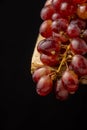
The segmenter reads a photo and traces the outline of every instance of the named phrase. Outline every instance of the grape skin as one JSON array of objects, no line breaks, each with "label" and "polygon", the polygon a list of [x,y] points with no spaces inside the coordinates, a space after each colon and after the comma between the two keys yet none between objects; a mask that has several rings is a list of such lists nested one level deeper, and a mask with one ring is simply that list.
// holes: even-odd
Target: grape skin
[{"label": "grape skin", "polygon": [[54,55],[59,53],[60,47],[60,41],[57,40],[51,37],[50,38],[46,38],[46,39],[40,41],[38,44],[37,48],[38,52],[43,53],[47,55]]},{"label": "grape skin", "polygon": [[51,26],[52,22],[51,20],[46,20],[45,21],[44,20],[40,26],[40,27],[39,31],[42,36],[46,38],[50,37],[51,35],[52,37],[52,30]]},{"label": "grape skin", "polygon": [[53,84],[52,80],[50,76],[44,76],[40,78],[38,82],[36,87],[36,91],[39,95],[44,96],[48,95],[52,90]]},{"label": "grape skin", "polygon": [[85,29],[86,27],[86,22],[83,20],[79,18],[74,18],[76,19],[71,20],[70,24],[75,24],[81,29]]},{"label": "grape skin", "polygon": [[42,76],[47,75],[51,73],[51,71],[50,67],[46,66],[42,67],[41,67],[37,69],[36,69],[32,75],[33,81],[37,83]]},{"label": "grape skin", "polygon": [[70,47],[72,52],[73,51],[75,54],[79,54],[83,55],[87,53],[87,46],[86,42],[82,39],[78,37],[77,38],[73,38],[71,41]]},{"label": "grape skin", "polygon": [[87,3],[82,3],[84,4],[80,4],[77,9],[77,13],[78,17],[84,20],[86,20],[87,18]]},{"label": "grape skin", "polygon": [[40,15],[43,21],[44,20],[52,19],[52,15],[56,12],[55,11],[52,5],[50,5],[52,4],[48,5],[42,8]]},{"label": "grape skin", "polygon": [[58,33],[62,31],[64,31],[62,32],[66,31],[68,25],[68,21],[65,19],[61,18],[52,22],[52,31],[56,33]]},{"label": "grape skin", "polygon": [[57,20],[62,17],[60,14],[55,12],[52,16],[52,20],[54,21]]},{"label": "grape skin", "polygon": [[67,70],[63,73],[62,77],[62,81],[67,90],[70,92],[76,91],[78,88],[78,77],[76,73],[75,75],[75,72],[71,70]]},{"label": "grape skin", "polygon": [[70,66],[79,76],[82,76],[87,75],[87,59],[80,55],[77,55],[73,56]]},{"label": "grape skin", "polygon": [[67,29],[67,34],[68,34],[70,38],[78,37],[80,35],[81,31],[79,27],[75,24],[69,24],[69,25]]},{"label": "grape skin", "polygon": [[56,98],[62,100],[66,100],[68,98],[69,94],[68,90],[66,89],[65,88],[63,84],[61,79],[59,80],[57,79],[55,86],[55,90]]},{"label": "grape skin", "polygon": [[57,66],[59,64],[59,60],[58,55],[49,56],[42,53],[40,56],[40,60],[41,60],[43,64],[53,67],[53,66]]}]

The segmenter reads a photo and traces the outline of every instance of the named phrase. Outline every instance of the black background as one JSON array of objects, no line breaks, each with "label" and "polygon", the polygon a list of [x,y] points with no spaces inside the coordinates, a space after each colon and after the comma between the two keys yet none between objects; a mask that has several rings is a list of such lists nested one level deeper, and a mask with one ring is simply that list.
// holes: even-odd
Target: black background
[{"label": "black background", "polygon": [[83,130],[87,127],[87,86],[81,86],[80,84],[79,90],[66,101],[61,102],[61,101],[56,100],[54,94],[51,94],[45,97],[41,97],[37,95],[35,89],[35,85],[32,80],[31,73],[30,74],[31,59],[36,40],[36,39],[38,35],[39,26],[42,22],[40,18],[40,11],[43,6],[45,2],[45,0],[41,0],[15,1],[17,0],[8,1],[2,0],[0,3],[0,31],[1,57],[1,61],[0,68],[2,76],[2,83],[0,86],[0,126],[1,130],[7,130],[7,128],[11,129],[12,130],[21,129],[25,130],[30,129],[32,130],[35,126],[36,129],[57,129],[61,130],[63,128],[72,130],[76,128],[80,128]]}]

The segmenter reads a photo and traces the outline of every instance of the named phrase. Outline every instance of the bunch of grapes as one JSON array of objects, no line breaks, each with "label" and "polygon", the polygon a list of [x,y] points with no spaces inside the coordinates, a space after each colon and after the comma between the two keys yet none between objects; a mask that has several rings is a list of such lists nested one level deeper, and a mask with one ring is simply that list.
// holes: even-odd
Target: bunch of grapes
[{"label": "bunch of grapes", "polygon": [[42,37],[43,35],[43,39],[39,42],[37,46],[37,50],[40,54],[40,59],[43,64],[43,66],[38,68],[33,72],[32,77],[34,81],[36,84],[36,91],[39,95],[43,96],[47,95],[53,91],[55,94],[57,99],[64,100],[68,98],[69,94],[73,94],[74,93],[78,90],[80,79],[83,76],[87,75],[87,61],[86,57],[87,53],[87,0],[49,0],[48,4],[45,4],[40,13],[41,18],[43,21],[41,25],[40,24],[39,32]]}]

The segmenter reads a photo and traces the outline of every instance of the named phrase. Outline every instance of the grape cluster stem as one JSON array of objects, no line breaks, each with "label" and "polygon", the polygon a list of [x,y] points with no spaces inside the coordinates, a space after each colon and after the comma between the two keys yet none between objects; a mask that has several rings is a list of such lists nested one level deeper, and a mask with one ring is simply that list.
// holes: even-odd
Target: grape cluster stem
[{"label": "grape cluster stem", "polygon": [[66,59],[67,53],[69,50],[70,49],[70,45],[68,45],[65,52],[63,56],[63,58],[56,72],[57,73],[59,73],[63,64],[64,64],[65,61],[66,63]]}]

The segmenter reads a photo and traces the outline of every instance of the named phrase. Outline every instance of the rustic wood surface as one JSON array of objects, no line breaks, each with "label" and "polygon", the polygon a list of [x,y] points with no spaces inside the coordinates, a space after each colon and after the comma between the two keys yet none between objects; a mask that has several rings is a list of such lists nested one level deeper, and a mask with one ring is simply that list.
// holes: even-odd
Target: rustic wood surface
[{"label": "rustic wood surface", "polygon": [[40,60],[40,55],[38,51],[37,50],[37,46],[39,42],[40,41],[44,38],[39,34],[37,40],[36,39],[36,43],[32,57],[31,64],[31,73],[33,73],[35,69],[36,69],[40,66],[43,66],[42,62]]}]

